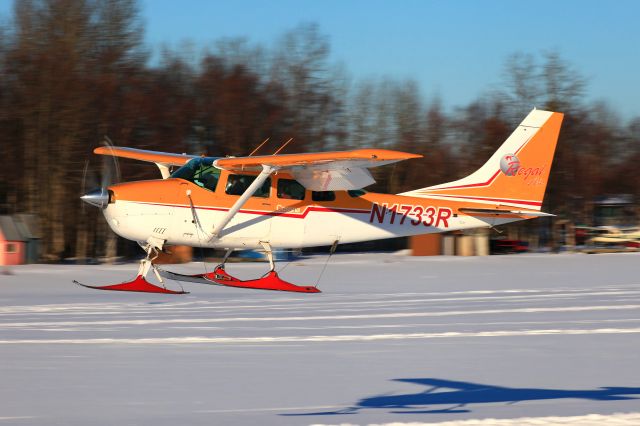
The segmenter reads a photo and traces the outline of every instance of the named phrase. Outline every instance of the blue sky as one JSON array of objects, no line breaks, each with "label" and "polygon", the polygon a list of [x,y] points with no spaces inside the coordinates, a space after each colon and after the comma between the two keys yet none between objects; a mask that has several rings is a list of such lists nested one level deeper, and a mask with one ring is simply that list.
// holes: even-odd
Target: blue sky
[{"label": "blue sky", "polygon": [[[283,33],[303,22],[316,22],[330,39],[333,60],[344,64],[354,79],[384,76],[416,79],[426,97],[438,94],[448,106],[463,105],[500,83],[504,62],[509,54],[519,52],[536,54],[554,49],[588,80],[589,98],[604,100],[625,118],[640,116],[640,1],[630,0],[601,1],[587,0],[524,1],[490,0],[395,0],[275,0],[267,1],[245,0],[223,1],[201,0],[141,0],[147,42],[153,47],[163,42],[175,46],[183,40],[191,40],[198,46],[205,46],[222,37],[246,37],[249,41],[270,46]],[[12,0],[0,0],[0,14],[8,15]]]}]

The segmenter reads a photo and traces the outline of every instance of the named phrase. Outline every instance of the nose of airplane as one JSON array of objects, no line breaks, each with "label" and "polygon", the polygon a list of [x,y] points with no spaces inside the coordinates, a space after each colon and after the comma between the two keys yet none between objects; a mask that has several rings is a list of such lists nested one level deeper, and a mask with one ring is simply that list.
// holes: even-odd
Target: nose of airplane
[{"label": "nose of airplane", "polygon": [[106,208],[109,203],[110,197],[109,191],[105,188],[98,188],[88,192],[79,198],[83,201],[94,206],[98,207],[102,209]]}]

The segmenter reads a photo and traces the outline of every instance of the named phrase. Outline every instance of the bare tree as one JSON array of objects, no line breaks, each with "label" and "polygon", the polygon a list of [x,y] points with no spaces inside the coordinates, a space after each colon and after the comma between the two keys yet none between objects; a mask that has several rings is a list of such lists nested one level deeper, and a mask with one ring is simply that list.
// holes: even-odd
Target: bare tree
[{"label": "bare tree", "polygon": [[285,106],[288,118],[286,124],[291,137],[295,138],[295,149],[307,148],[313,150],[322,149],[328,133],[327,124],[331,121],[334,110],[328,59],[329,51],[329,42],[326,36],[320,33],[318,24],[304,24],[285,34],[275,51],[270,77],[272,81],[281,83],[285,89],[285,98],[281,100]]},{"label": "bare tree", "polygon": [[544,108],[553,111],[561,111],[569,113],[580,108],[584,94],[586,82],[584,78],[563,59],[558,52],[552,51],[543,54],[544,59],[541,76],[543,83]]},{"label": "bare tree", "polygon": [[531,109],[537,106],[542,106],[542,91],[539,67],[533,55],[520,52],[512,54],[508,57],[505,63],[503,92],[506,102],[510,107],[512,120],[517,120],[521,117],[525,116]]}]

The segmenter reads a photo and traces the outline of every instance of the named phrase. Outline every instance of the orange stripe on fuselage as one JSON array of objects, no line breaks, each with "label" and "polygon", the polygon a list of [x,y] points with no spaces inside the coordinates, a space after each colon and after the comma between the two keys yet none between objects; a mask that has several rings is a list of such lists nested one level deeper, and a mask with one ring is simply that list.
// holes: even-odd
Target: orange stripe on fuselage
[{"label": "orange stripe on fuselage", "polygon": [[[293,179],[289,174],[281,172],[271,177],[271,194],[269,198],[251,197],[239,212],[248,214],[278,216],[303,219],[311,212],[325,213],[329,212],[349,214],[369,214],[375,204],[391,208],[395,205],[430,206],[437,208],[450,208],[454,214],[464,216],[468,214],[460,213],[458,209],[471,206],[469,202],[433,198],[411,197],[391,194],[367,193],[359,197],[352,197],[345,191],[336,191],[336,200],[323,202],[312,201],[311,191],[306,190],[304,200],[277,198],[277,179]],[[123,201],[180,208],[190,208],[190,201],[186,191],[190,191],[191,200],[196,208],[219,211],[228,211],[237,200],[238,196],[229,195],[224,192],[230,172],[222,170],[215,193],[185,180],[172,178],[161,180],[138,181],[114,185],[109,188],[114,192],[116,201]],[[476,208],[495,208],[495,202],[479,200],[471,205]]]},{"label": "orange stripe on fuselage", "polygon": [[[358,214],[370,214],[370,209],[354,209],[331,207],[324,207],[313,205],[307,205],[302,210],[298,208],[293,209],[289,208],[282,208],[274,211],[241,209],[237,212],[246,214],[274,216],[303,219],[311,212],[324,212]],[[183,208],[187,209],[192,207],[190,205],[178,204],[148,203],[150,202],[135,202],[138,204],[142,204],[156,206]],[[194,207],[200,210],[205,210],[225,212],[230,210],[230,208],[203,206],[197,205]]]}]

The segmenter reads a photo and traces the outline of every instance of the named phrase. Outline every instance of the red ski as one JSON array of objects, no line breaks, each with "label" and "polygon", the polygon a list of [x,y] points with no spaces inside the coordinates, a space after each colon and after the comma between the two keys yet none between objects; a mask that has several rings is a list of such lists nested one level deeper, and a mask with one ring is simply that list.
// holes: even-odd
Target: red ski
[{"label": "red ski", "polygon": [[138,275],[134,280],[113,285],[101,286],[93,286],[81,283],[75,280],[73,282],[81,286],[88,288],[100,290],[120,291],[133,292],[155,293],[174,294],[190,294],[184,290],[176,291],[157,286],[147,281],[142,275]]},{"label": "red ski", "polygon": [[185,275],[163,270],[159,270],[160,275],[166,278],[189,282],[212,284],[240,288],[282,291],[308,293],[320,293],[320,290],[312,286],[299,286],[288,282],[281,279],[276,272],[272,270],[262,277],[257,279],[249,280],[241,280],[228,274],[222,266],[217,266],[213,272],[191,275]]}]

